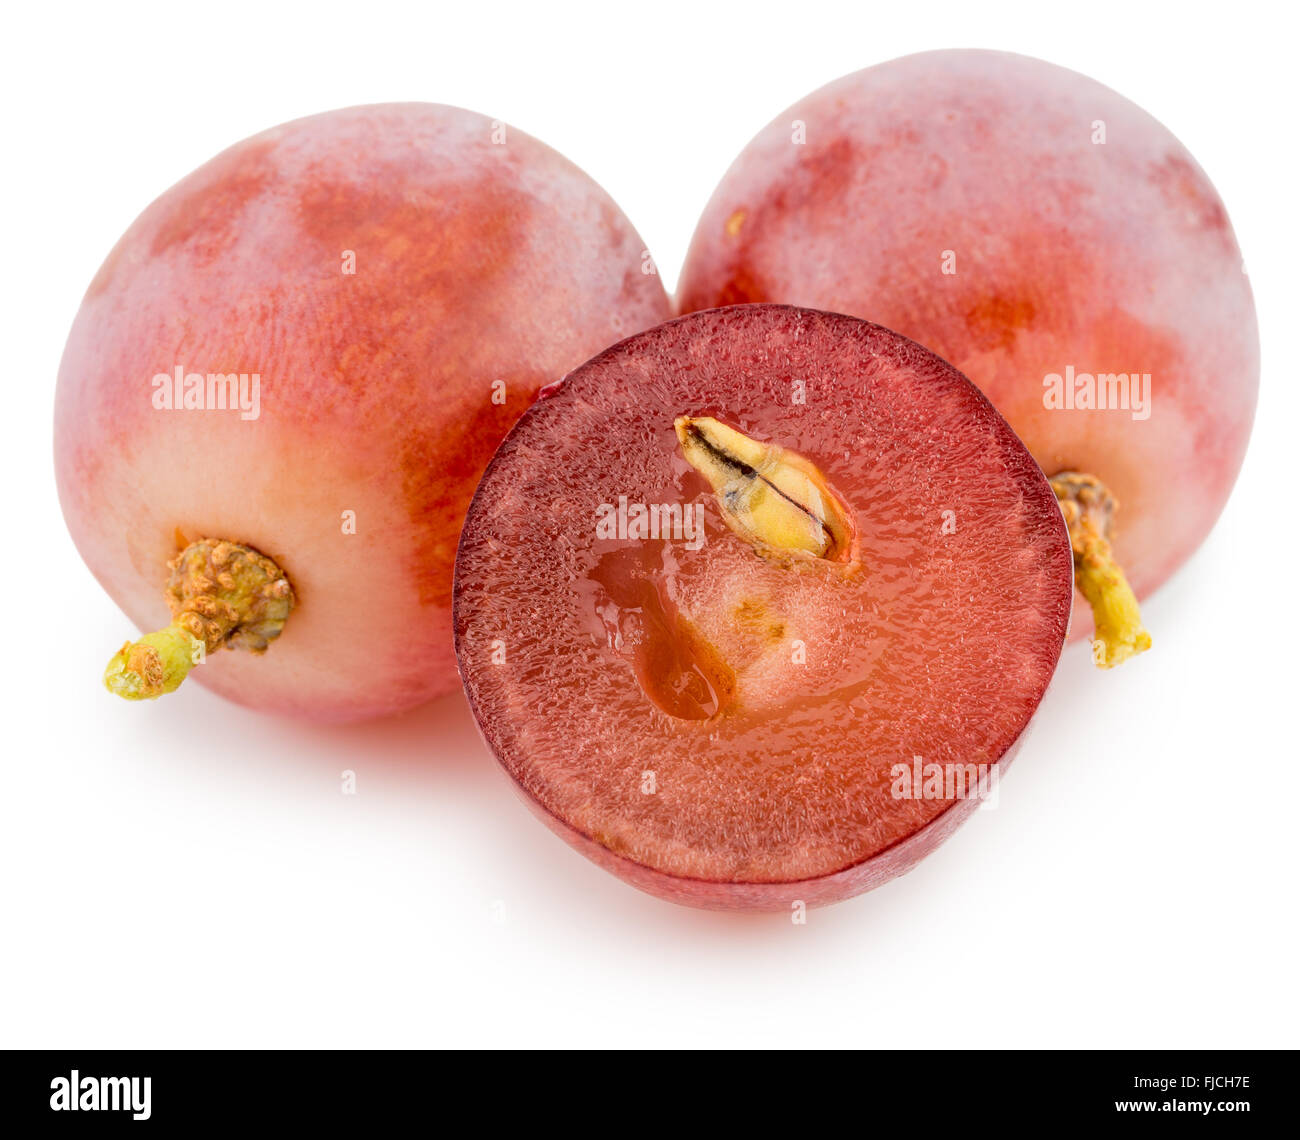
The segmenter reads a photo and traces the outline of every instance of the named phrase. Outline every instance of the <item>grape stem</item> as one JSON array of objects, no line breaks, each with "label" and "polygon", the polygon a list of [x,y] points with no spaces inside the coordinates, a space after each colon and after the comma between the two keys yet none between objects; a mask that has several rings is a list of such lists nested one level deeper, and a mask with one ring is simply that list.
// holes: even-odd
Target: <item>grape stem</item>
[{"label": "grape stem", "polygon": [[189,545],[168,564],[170,574],[165,595],[174,620],[166,628],[127,643],[111,658],[103,677],[108,690],[128,700],[154,699],[179,687],[193,666],[221,647],[261,653],[281,632],[297,600],[288,578],[276,562],[248,546],[219,539],[201,539]]},{"label": "grape stem", "polygon": [[1066,470],[1050,478],[1050,482],[1063,512],[1071,542],[1075,573],[1075,585],[1090,605],[1094,620],[1093,661],[1099,668],[1110,669],[1150,648],[1152,640],[1142,624],[1138,601],[1115,557],[1109,541],[1113,516],[1119,504],[1108,489],[1096,476]]}]

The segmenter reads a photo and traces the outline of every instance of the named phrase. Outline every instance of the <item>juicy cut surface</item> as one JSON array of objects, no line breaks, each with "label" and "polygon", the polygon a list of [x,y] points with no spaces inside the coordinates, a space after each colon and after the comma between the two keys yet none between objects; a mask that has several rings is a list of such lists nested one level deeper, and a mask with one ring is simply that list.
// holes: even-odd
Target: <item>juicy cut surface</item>
[{"label": "juicy cut surface", "polygon": [[[624,341],[577,370],[529,411],[496,454],[471,507],[458,558],[455,625],[462,676],[484,735],[509,773],[545,813],[618,855],[671,876],[745,883],[798,881],[849,868],[913,833],[952,805],[952,800],[897,796],[896,764],[995,764],[1022,732],[1049,681],[1065,636],[1071,593],[1071,554],[1058,506],[1042,474],[999,415],[966,379],[927,350],[882,328],[846,317],[776,306],[748,306],[696,314]],[[714,418],[754,439],[783,447],[815,465],[849,510],[857,548],[852,565],[760,549],[726,524],[717,494],[683,456],[673,426],[680,415]],[[667,533],[645,538],[635,525],[638,504],[654,510]],[[703,516],[703,540],[671,522]]]}]

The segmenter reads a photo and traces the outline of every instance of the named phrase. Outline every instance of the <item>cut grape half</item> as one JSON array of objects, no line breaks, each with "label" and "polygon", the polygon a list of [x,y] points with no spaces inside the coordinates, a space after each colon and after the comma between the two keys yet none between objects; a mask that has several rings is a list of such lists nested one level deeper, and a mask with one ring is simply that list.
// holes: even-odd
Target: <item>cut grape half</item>
[{"label": "cut grape half", "polygon": [[478,488],[460,541],[454,603],[458,661],[473,711],[489,747],[543,820],[581,852],[643,890],[677,902],[723,909],[772,910],[831,902],[871,888],[907,869],[948,835],[992,785],[1044,694],[1068,630],[1073,558],[1061,511],[1047,480],[1000,415],[962,374],[911,340],[855,318],[777,305],[749,305],[691,314],[614,345],[547,390],[501,445]]}]

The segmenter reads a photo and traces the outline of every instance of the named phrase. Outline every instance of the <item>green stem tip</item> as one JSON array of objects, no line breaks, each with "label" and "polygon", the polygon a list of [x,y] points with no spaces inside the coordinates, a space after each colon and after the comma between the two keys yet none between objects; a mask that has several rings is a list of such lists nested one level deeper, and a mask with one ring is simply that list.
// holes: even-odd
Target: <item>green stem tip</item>
[{"label": "green stem tip", "polygon": [[145,636],[133,643],[129,642],[111,659],[104,673],[104,682],[109,691],[128,700],[154,699],[179,687],[191,669],[205,654],[203,643],[174,623],[162,630]]}]

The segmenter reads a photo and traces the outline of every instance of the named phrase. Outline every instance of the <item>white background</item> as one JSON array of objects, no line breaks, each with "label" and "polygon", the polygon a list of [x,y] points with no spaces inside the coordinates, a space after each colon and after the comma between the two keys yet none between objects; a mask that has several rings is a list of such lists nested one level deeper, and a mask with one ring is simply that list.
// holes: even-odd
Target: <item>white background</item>
[{"label": "white background", "polygon": [[[5,8],[3,243],[0,307],[4,328],[3,774],[0,783],[0,1046],[734,1045],[739,1046],[1296,1046],[1296,569],[1297,285],[1294,29],[1287,6],[910,4],[799,4],[397,5],[12,5]],[[867,896],[811,913],[808,923],[690,911],[639,894],[572,852],[528,815],[480,742],[459,695],[385,723],[328,730],[251,715],[194,686],[158,704],[125,705],[103,692],[98,675],[128,625],[84,568],[63,527],[53,485],[50,436],[54,381],[64,338],[85,287],[120,232],[163,189],[230,143],[280,121],[347,104],[395,100],[447,101],[497,116],[557,147],[603,184],[630,215],[672,286],[697,216],[730,160],[759,128],[799,97],[841,74],[911,51],[962,45],[1030,53],[1093,75],[1145,107],[1187,143],[1224,196],[1251,271],[1263,336],[1262,396],[1252,446],[1234,496],[1208,544],[1145,609],[1156,650],[1110,675],[1091,668],[1086,646],[1072,647],[999,799],[912,873]],[[341,770],[358,772],[358,795],[340,795]]]}]

